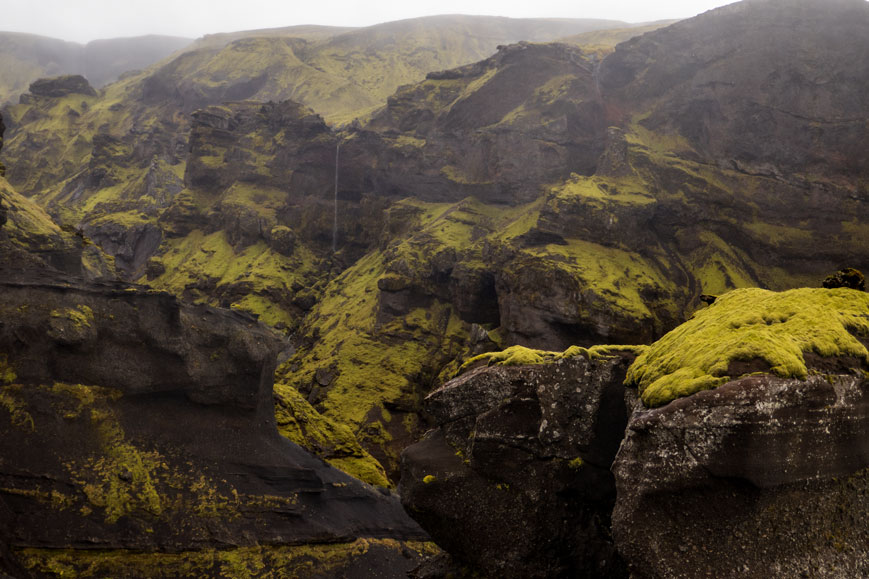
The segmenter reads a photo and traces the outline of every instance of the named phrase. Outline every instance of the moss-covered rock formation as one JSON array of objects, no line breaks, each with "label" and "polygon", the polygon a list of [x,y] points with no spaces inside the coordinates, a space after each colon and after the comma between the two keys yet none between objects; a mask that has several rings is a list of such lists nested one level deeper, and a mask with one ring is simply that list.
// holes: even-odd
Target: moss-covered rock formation
[{"label": "moss-covered rock formation", "polygon": [[[833,170],[821,170],[824,159],[802,135],[819,132],[818,143],[863,135],[858,59],[839,60],[863,48],[844,47],[828,30],[846,17],[851,27],[866,17],[864,4],[840,0],[817,30],[801,28],[814,7],[797,1],[793,12],[761,1],[721,10],[624,42],[611,55],[564,44],[512,43],[474,65],[457,57],[483,48],[482,41],[416,60],[420,41],[470,36],[455,26],[485,20],[458,18],[412,21],[353,32],[310,28],[206,38],[184,54],[108,86],[97,95],[34,96],[8,109],[10,179],[63,223],[74,226],[113,255],[123,275],[196,301],[248,311],[293,336],[293,350],[279,374],[287,404],[297,393],[329,423],[344,427],[395,476],[397,451],[420,434],[419,400],[469,356],[515,345],[552,350],[606,343],[649,343],[680,323],[702,296],[750,286],[779,290],[817,283],[817,278],[844,265],[867,268],[864,247],[869,234],[860,158],[831,144]],[[817,48],[817,62],[830,63],[840,81],[804,86],[818,69],[814,62],[760,44],[767,31],[787,46]],[[757,102],[766,118],[794,117],[785,123],[759,122],[743,132],[731,119],[751,118]],[[800,99],[775,100],[795,88],[818,96],[811,112]],[[715,109],[714,87],[727,87],[727,110]],[[785,22],[803,31],[800,40],[784,39]],[[334,123],[359,116],[340,131],[329,127],[319,114]],[[764,58],[746,57],[742,42],[763,51]],[[788,81],[774,75],[789,66],[801,72]],[[543,39],[533,27],[523,29],[524,39]],[[263,104],[242,99],[291,99]],[[373,103],[386,104],[382,110],[362,112]],[[772,143],[792,142],[792,153]],[[427,67],[463,66],[437,72]]]},{"label": "moss-covered rock formation", "polygon": [[740,289],[721,296],[709,307],[699,311],[689,320],[650,346],[631,367],[627,376],[627,383],[638,387],[641,398],[647,407],[661,406],[675,399],[719,386],[746,373],[768,372],[783,378],[805,379],[811,369],[824,370],[838,365],[869,369],[869,354],[864,343],[869,342],[869,294],[851,289],[813,289],[805,288],[778,293],[757,289]]}]

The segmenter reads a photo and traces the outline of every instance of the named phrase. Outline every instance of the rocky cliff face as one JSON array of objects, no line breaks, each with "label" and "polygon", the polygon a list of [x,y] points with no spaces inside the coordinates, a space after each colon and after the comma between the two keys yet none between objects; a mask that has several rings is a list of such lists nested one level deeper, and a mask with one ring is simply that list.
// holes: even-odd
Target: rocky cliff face
[{"label": "rocky cliff face", "polygon": [[861,31],[869,24],[869,8],[858,0],[838,0],[820,5],[804,0],[747,0],[670,26],[623,43],[602,65],[600,73],[602,91],[611,96],[614,110],[650,112],[641,124],[654,131],[677,131],[705,161],[732,166],[749,173],[775,175],[797,174],[812,178],[855,176],[867,172],[866,157],[857,153],[864,132],[865,96],[869,83],[869,48]]},{"label": "rocky cliff face", "polygon": [[854,577],[869,573],[868,535],[863,521],[869,511],[867,499],[867,400],[869,385],[862,375],[832,374],[812,376],[805,381],[764,376],[745,377],[654,410],[639,409],[632,415],[623,445],[613,466],[618,492],[612,527],[615,540],[634,577],[694,577],[705,574],[721,577]]},{"label": "rocky cliff face", "polygon": [[[604,121],[593,78],[595,59],[568,45],[533,45],[522,43],[500,48],[492,58],[461,68],[430,74],[423,83],[402,88],[388,100],[386,108],[367,125],[376,132],[389,153],[385,164],[368,161],[373,155],[371,138],[349,141],[347,149],[353,167],[378,167],[372,185],[386,192],[411,192],[424,200],[453,200],[472,194],[482,201],[514,204],[532,201],[538,196],[540,185],[565,179],[571,172],[592,173],[602,149]],[[364,179],[358,178],[360,187],[365,187]]]},{"label": "rocky cliff face", "polygon": [[398,577],[412,561],[426,535],[405,516],[396,500],[324,464],[277,434],[271,387],[278,340],[250,317],[204,307],[183,306],[172,296],[118,284],[85,284],[6,272],[0,302],[4,322],[0,328],[2,455],[7,459],[0,470],[0,497],[5,566],[16,576],[59,576],[66,572],[97,577],[122,573],[142,577],[226,572],[233,565],[259,565],[305,576],[366,576],[359,565]]}]

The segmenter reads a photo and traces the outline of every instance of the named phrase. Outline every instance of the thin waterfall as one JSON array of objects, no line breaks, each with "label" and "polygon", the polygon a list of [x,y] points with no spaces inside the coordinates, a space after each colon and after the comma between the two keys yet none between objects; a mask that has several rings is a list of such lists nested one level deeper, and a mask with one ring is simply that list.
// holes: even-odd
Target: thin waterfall
[{"label": "thin waterfall", "polygon": [[338,216],[338,168],[340,145],[340,141],[336,144],[335,165],[335,174],[334,197],[334,210],[333,227],[332,248],[332,252],[335,253],[337,244]]}]

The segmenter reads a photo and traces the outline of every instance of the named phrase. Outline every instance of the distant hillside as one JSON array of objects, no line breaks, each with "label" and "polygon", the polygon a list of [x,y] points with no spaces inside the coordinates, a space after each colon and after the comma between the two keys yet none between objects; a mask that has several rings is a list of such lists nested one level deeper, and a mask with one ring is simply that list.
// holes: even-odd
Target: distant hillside
[{"label": "distant hillside", "polygon": [[634,25],[622,28],[612,28],[589,31],[562,38],[558,41],[579,46],[586,50],[601,52],[609,52],[614,49],[616,45],[649,32],[674,24],[677,20],[662,20],[653,22]]},{"label": "distant hillside", "polygon": [[19,95],[27,91],[29,84],[39,78],[68,74],[80,74],[86,76],[95,87],[100,87],[115,80],[124,72],[144,68],[190,44],[191,39],[166,36],[149,36],[92,41],[86,45],[36,35],[10,32],[0,32],[0,104],[17,101]]},{"label": "distant hillside", "polygon": [[583,19],[516,19],[486,16],[445,15],[396,21],[358,29],[348,29],[304,26],[208,36],[196,42],[189,51],[159,69],[145,81],[145,95],[159,100],[171,95],[180,98],[184,109],[189,110],[228,100],[247,99],[261,101],[292,99],[309,106],[333,123],[349,121],[385,104],[385,100],[400,86],[421,81],[428,72],[453,68],[489,57],[499,46],[520,41],[543,42],[588,31],[628,26],[618,21]]},{"label": "distant hillside", "polygon": [[84,46],[84,74],[95,87],[101,87],[117,79],[122,73],[145,68],[187,46],[191,43],[191,39],[178,37],[150,35],[140,37],[97,40],[93,41]]}]

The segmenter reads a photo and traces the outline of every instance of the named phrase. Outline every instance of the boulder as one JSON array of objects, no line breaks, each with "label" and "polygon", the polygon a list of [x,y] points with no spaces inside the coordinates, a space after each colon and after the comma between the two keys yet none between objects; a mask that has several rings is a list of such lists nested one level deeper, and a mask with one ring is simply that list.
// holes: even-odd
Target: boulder
[{"label": "boulder", "polygon": [[609,535],[609,514],[615,499],[613,480],[609,468],[623,434],[627,415],[622,381],[628,361],[622,356],[594,359],[581,354],[552,363],[517,367],[492,366],[476,369],[451,381],[429,395],[423,404],[439,426],[403,452],[399,491],[406,509],[457,562],[490,577],[511,577],[626,576]]},{"label": "boulder", "polygon": [[613,539],[635,578],[752,577],[861,577],[869,574],[869,532],[864,524],[869,511],[869,354],[865,345],[869,342],[869,299],[865,292],[845,288],[827,289],[802,288],[779,293],[758,289],[740,289],[723,295],[644,351],[627,371],[627,382],[638,386],[639,400],[612,468],[618,489],[613,518]]}]

